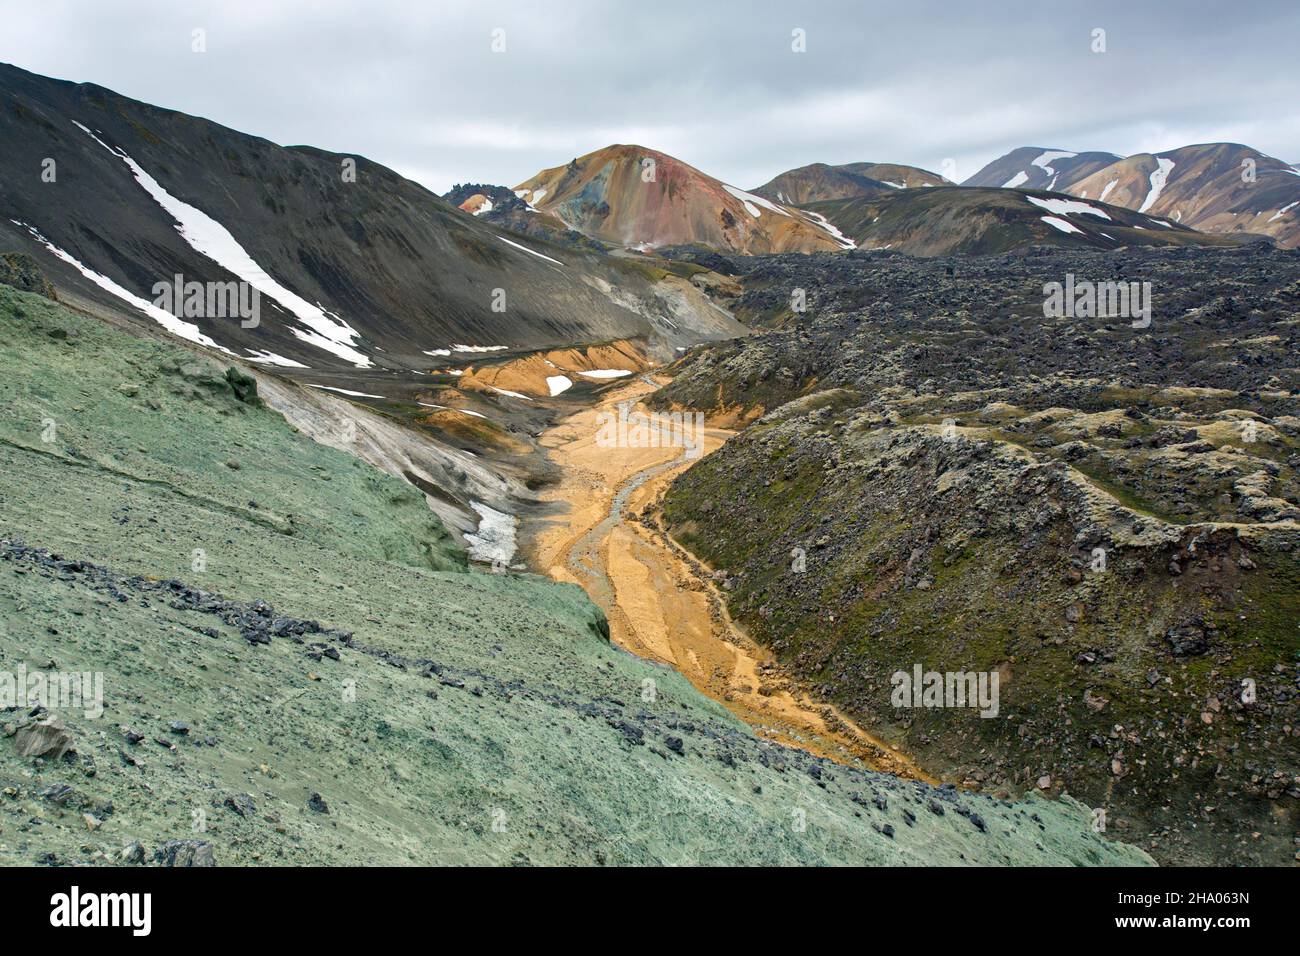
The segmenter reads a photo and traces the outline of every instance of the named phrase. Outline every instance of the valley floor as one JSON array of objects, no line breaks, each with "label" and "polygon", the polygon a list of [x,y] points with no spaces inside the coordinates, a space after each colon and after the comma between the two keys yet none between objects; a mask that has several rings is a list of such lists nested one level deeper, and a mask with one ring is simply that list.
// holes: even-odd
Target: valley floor
[{"label": "valley floor", "polygon": [[[684,457],[681,447],[604,447],[596,440],[602,423],[622,403],[637,402],[633,416],[647,412],[639,401],[657,388],[643,378],[611,392],[598,404],[570,416],[543,433],[541,443],[564,476],[543,497],[568,510],[525,525],[528,565],[554,579],[580,584],[608,616],[613,643],[640,657],[669,665],[765,737],[841,762],[935,782],[908,759],[858,726],[828,703],[817,701],[783,674],[770,652],[750,639],[731,619],[707,567],[668,536],[657,520],[657,505],[669,483],[699,459]],[[703,454],[714,452],[735,432],[714,425],[705,429]]]}]

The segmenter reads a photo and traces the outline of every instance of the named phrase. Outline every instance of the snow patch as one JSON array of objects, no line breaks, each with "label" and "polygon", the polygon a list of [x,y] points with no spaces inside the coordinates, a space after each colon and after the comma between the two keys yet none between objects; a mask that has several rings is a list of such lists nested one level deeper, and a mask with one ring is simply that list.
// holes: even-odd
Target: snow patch
[{"label": "snow patch", "polygon": [[612,379],[624,377],[634,374],[633,370],[613,369],[597,369],[599,370],[583,371],[579,372],[580,375],[590,378],[597,379]]},{"label": "snow patch", "polygon": [[1017,174],[1003,184],[1002,188],[1016,188],[1028,181],[1029,178],[1026,172],[1022,170],[1016,173]]},{"label": "snow patch", "polygon": [[1167,182],[1170,171],[1174,168],[1175,162],[1167,158],[1157,157],[1158,168],[1150,174],[1149,180],[1151,188],[1138,210],[1139,213],[1144,213],[1155,203]]},{"label": "snow patch", "polygon": [[326,390],[353,397],[361,397],[388,400],[384,396],[367,393],[336,387],[308,383],[308,387],[317,389]]},{"label": "snow patch", "polygon": [[551,397],[557,396],[563,393],[573,386],[573,381],[566,376],[562,375],[547,376],[546,380]]},{"label": "snow patch", "polygon": [[1300,203],[1300,201],[1293,202],[1278,210],[1267,222],[1270,223],[1279,219],[1290,210]]},{"label": "snow patch", "polygon": [[755,218],[759,218],[760,214],[756,207],[760,206],[780,215],[789,217],[789,213],[769,200],[724,183],[723,186],[726,191],[745,205],[747,211]]},{"label": "snow patch", "polygon": [[1119,179],[1115,178],[1108,183],[1104,188],[1099,197],[1099,201],[1105,202],[1106,198],[1119,183]]},{"label": "snow patch", "polygon": [[1076,233],[1083,234],[1082,230],[1066,220],[1058,218],[1054,216],[1042,216],[1040,220],[1065,233]]},{"label": "snow patch", "polygon": [[531,397],[517,392],[504,389],[490,385],[488,387],[494,391],[512,398],[520,399],[526,401],[534,401]]},{"label": "snow patch", "polygon": [[75,125],[128,166],[137,182],[176,222],[176,230],[190,246],[276,302],[295,316],[306,329],[289,326],[289,331],[303,341],[353,363],[357,368],[369,368],[372,364],[369,358],[355,348],[359,332],[337,316],[305,300],[273,279],[247,252],[226,228],[202,211],[173,197],[123,150],[108,146],[86,127],[74,121]]},{"label": "snow patch", "polygon": [[470,505],[481,516],[476,533],[465,535],[469,555],[472,559],[490,563],[501,562],[508,564],[513,557],[516,549],[516,535],[518,520],[510,514],[498,511],[481,502],[471,500]]},{"label": "snow patch", "polygon": [[830,234],[843,248],[848,249],[856,248],[856,243],[845,235],[822,215],[805,209],[804,214],[813,220],[814,224]]},{"label": "snow patch", "polygon": [[246,348],[246,351],[250,353],[246,360],[252,362],[292,368],[308,369],[308,366],[266,350]]},{"label": "snow patch", "polygon": [[447,410],[487,420],[491,420],[487,416],[475,411],[431,403],[417,401],[415,404],[437,410]]},{"label": "snow patch", "polygon": [[1087,214],[1110,220],[1110,216],[1102,210],[1082,201],[1059,199],[1042,199],[1031,196],[1025,198],[1031,203],[1050,212],[1060,215],[1079,214]]},{"label": "snow patch", "polygon": [[1047,175],[1054,176],[1057,172],[1048,164],[1057,159],[1077,157],[1077,153],[1066,151],[1058,151],[1048,150],[1039,155],[1031,164],[1043,169]]}]

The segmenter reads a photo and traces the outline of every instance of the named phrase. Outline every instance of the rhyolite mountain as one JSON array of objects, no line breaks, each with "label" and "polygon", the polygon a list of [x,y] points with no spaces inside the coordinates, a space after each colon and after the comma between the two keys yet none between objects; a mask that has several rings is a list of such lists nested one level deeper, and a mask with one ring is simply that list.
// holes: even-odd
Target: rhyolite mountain
[{"label": "rhyolite mountain", "polygon": [[822,201],[876,195],[889,189],[911,188],[949,184],[943,177],[916,167],[894,164],[861,162],[836,165],[816,163],[783,172],[752,192],[774,202],[799,205]]},{"label": "rhyolite mountain", "polygon": [[990,163],[962,184],[968,186],[1046,189],[1110,203],[1158,216],[1210,233],[1240,236],[1267,236],[1286,249],[1300,245],[1300,169],[1250,147],[1233,143],[1209,143],[1123,157],[1097,152],[1076,153],[1023,146]]},{"label": "rhyolite mountain", "polygon": [[[155,329],[160,324],[185,337],[244,359],[277,364],[293,375],[305,369],[421,368],[429,364],[425,353],[459,345],[523,350],[636,337],[667,357],[677,345],[737,332],[737,326],[683,282],[668,282],[592,250],[521,238],[465,213],[393,171],[366,159],[303,146],[283,147],[193,116],[132,100],[98,86],[53,80],[0,64],[0,250],[30,253],[68,301]],[[151,307],[154,285],[177,277],[200,282],[250,281],[261,293],[260,325],[246,329],[238,319],[202,317],[175,320]]]},{"label": "rhyolite mountain", "polygon": [[555,215],[574,230],[621,248],[644,250],[697,243],[723,252],[743,253],[834,251],[845,244],[812,216],[725,183],[667,154],[637,145],[611,145],[576,158],[566,164],[542,171],[514,188],[517,195],[535,209]]},{"label": "rhyolite mountain", "polygon": [[1285,249],[1300,245],[1300,173],[1280,160],[1240,144],[1214,143],[1188,146],[1155,154],[1137,154],[1119,161],[1071,184],[1065,191],[1084,197],[1105,197],[1106,201],[1161,216],[1209,233],[1269,236]]}]

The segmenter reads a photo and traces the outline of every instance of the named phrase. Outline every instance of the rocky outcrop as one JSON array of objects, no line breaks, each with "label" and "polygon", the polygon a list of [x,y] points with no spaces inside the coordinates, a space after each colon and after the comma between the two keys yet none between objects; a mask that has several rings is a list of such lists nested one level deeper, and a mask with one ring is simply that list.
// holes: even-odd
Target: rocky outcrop
[{"label": "rocky outcrop", "polygon": [[56,291],[30,254],[12,252],[0,254],[0,284],[5,284],[26,292],[32,292],[57,302]]}]

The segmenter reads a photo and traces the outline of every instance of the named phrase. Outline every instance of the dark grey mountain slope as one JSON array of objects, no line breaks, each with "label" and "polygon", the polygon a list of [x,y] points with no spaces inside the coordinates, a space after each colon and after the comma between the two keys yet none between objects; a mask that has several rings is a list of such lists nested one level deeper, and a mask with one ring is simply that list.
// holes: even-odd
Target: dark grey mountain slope
[{"label": "dark grey mountain slope", "polygon": [[[93,85],[56,81],[0,64],[0,249],[29,252],[57,285],[148,325],[152,320],[121,293],[152,301],[154,284],[180,274],[187,280],[228,282],[262,272],[261,326],[245,330],[237,319],[193,318],[185,337],[208,340],[244,358],[275,356],[315,369],[428,365],[421,353],[458,344],[526,349],[643,336],[668,354],[674,344],[732,333],[737,329],[718,310],[682,302],[680,289],[660,289],[655,275],[595,253],[506,236],[377,163],[308,147],[282,147],[196,117],[140,103]],[[504,294],[504,313],[491,306]]]}]

